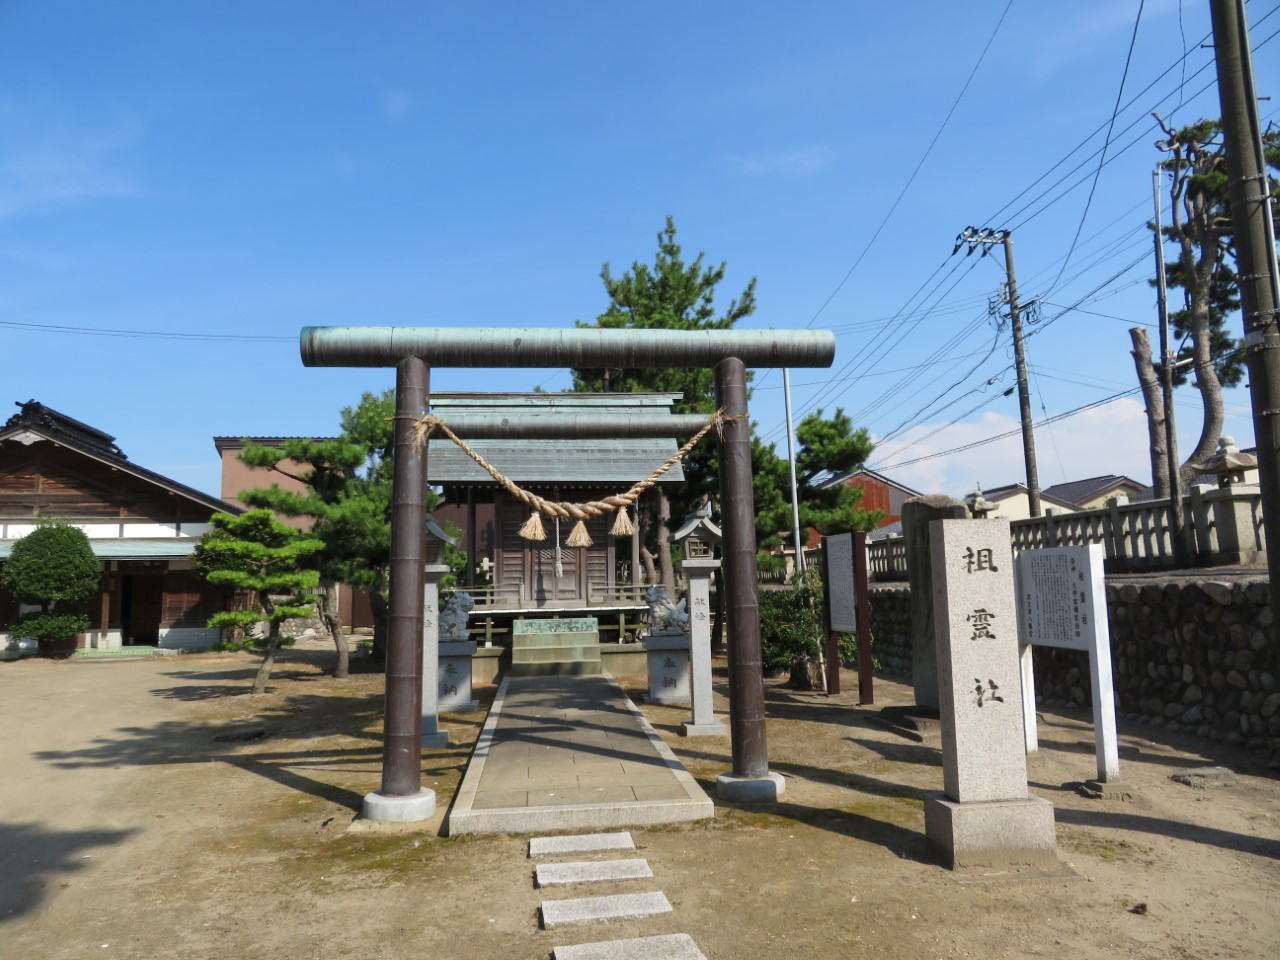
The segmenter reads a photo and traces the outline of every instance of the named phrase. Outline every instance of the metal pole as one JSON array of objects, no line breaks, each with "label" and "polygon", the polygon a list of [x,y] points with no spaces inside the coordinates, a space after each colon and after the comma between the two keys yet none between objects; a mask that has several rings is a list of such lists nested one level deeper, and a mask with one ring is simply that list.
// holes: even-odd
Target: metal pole
[{"label": "metal pole", "polygon": [[824,591],[823,622],[826,633],[827,667],[826,683],[828,695],[837,695],[841,692],[840,677],[840,662],[838,633],[831,629],[831,612],[832,576],[829,555],[829,540],[823,539],[821,546],[822,580],[827,586]]},{"label": "metal pole", "polygon": [[421,790],[421,663],[426,521],[426,449],[414,442],[411,424],[425,413],[429,371],[422,359],[408,357],[396,365],[396,413],[394,428],[389,628],[386,667],[385,722],[382,791],[386,796],[412,796]]},{"label": "metal pole", "polygon": [[597,328],[538,329],[524,328],[304,327],[300,336],[300,351],[304,366],[390,367],[409,357],[418,357],[433,367],[521,367],[632,368],[712,367],[726,357],[736,357],[751,367],[830,367],[835,353],[834,335],[830,331],[617,329]]},{"label": "metal pole", "polygon": [[1037,518],[1042,515],[1033,430],[1032,413],[1029,394],[1020,309],[1015,276],[1011,232],[1007,230],[1002,232],[1008,287],[1008,296],[1014,348],[1025,464],[1027,480],[1030,515]]},{"label": "metal pole", "polygon": [[1153,172],[1153,196],[1155,208],[1155,249],[1157,273],[1157,288],[1162,370],[1161,379],[1165,417],[1166,451],[1173,533],[1173,550],[1175,563],[1182,565],[1186,560],[1186,532],[1175,421],[1173,382],[1175,363],[1170,347],[1166,278],[1162,231],[1162,207],[1159,169]]},{"label": "metal pole", "polygon": [[784,400],[787,434],[787,441],[794,540],[796,552],[796,570],[802,575],[805,571],[804,545],[801,541],[795,458],[794,436],[792,412],[789,368],[783,368]]},{"label": "metal pole", "polygon": [[854,579],[858,633],[859,705],[874,705],[873,679],[872,634],[870,620],[869,597],[869,582],[867,564],[866,532],[857,530],[853,535]]},{"label": "metal pole", "polygon": [[[723,521],[723,564],[726,592],[726,613],[730,629],[729,656],[730,717],[734,777],[763,778],[768,774],[759,619],[756,591],[758,583],[754,521],[749,420],[743,416],[724,425],[719,445],[721,506]],[[746,368],[742,360],[730,356],[715,367],[717,403],[732,417],[747,414]]]},{"label": "metal pole", "polygon": [[1245,13],[1238,0],[1214,0],[1210,3],[1235,242],[1238,253],[1237,260],[1260,481],[1272,609],[1280,606],[1280,389],[1280,335],[1276,308],[1280,298],[1269,188],[1256,103]]}]

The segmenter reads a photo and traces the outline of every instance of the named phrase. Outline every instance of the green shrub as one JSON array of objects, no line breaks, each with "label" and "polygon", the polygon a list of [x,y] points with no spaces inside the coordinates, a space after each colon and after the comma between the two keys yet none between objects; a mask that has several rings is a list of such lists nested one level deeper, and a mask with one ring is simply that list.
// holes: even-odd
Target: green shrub
[{"label": "green shrub", "polygon": [[75,613],[33,613],[16,618],[9,627],[15,636],[37,640],[41,653],[47,656],[74,649],[76,636],[90,628],[90,620],[87,615]]},{"label": "green shrub", "polygon": [[758,595],[761,635],[762,667],[767,672],[775,672],[790,668],[793,663],[806,657],[816,657],[818,650],[817,645],[822,634],[822,621],[820,609],[814,605],[812,592],[802,587],[792,585],[778,590],[761,590]]},{"label": "green shrub", "polygon": [[40,526],[14,544],[9,558],[0,572],[0,587],[20,604],[39,605],[40,611],[15,618],[8,626],[15,633],[38,640],[42,653],[48,654],[73,644],[75,637],[89,627],[88,616],[65,609],[84,603],[96,593],[100,579],[100,565],[84,533],[77,528],[57,523],[47,523]]}]

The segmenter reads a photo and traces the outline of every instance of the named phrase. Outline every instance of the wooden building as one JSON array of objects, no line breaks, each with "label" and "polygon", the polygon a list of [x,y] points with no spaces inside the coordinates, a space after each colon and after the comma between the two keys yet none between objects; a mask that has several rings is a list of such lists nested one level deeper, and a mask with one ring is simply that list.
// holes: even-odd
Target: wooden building
[{"label": "wooden building", "polygon": [[824,486],[829,487],[845,485],[861,488],[864,494],[859,505],[861,509],[882,511],[884,514],[878,526],[885,527],[900,521],[902,505],[908,499],[921,496],[921,492],[917,491],[889,478],[885,475],[866,468],[862,468],[856,471],[834,478]]},{"label": "wooden building", "polygon": [[[39,518],[58,518],[84,530],[104,570],[100,590],[85,610],[94,626],[77,640],[80,647],[111,648],[133,645],[194,649],[210,647],[219,634],[206,626],[207,618],[224,607],[225,590],[208,584],[194,572],[192,554],[213,512],[240,512],[237,507],[130,462],[112,436],[33,400],[19,405],[20,411],[0,427],[0,564],[18,539],[34,529]],[[0,592],[0,631],[20,611],[14,601]],[[0,654],[15,644],[7,632],[0,632]]]},{"label": "wooden building", "polygon": [[[574,521],[543,518],[547,540],[527,541],[517,532],[533,512],[501,488],[497,482],[452,441],[435,434],[428,447],[428,483],[441,488],[446,502],[436,510],[436,519],[461,527],[473,574],[474,624],[496,610],[509,615],[600,615],[603,630],[610,611],[646,610],[638,574],[638,538],[612,536],[613,513],[586,522],[592,546],[578,549],[566,545]],[[621,493],[648,476],[679,448],[675,437],[667,439],[549,440],[477,440],[468,444],[514,483],[552,501],[583,502]],[[451,413],[484,414],[499,418],[514,415],[669,415],[680,394],[513,394],[454,393],[431,395],[431,411],[448,424]],[[681,483],[684,475],[678,463],[658,482]]]}]

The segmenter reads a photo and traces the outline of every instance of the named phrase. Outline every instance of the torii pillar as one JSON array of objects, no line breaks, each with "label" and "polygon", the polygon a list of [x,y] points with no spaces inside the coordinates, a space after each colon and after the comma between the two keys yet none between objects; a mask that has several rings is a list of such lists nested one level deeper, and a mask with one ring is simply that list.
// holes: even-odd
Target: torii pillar
[{"label": "torii pillar", "polygon": [[785,790],[782,776],[768,771],[758,596],[758,581],[746,369],[741,359],[727,357],[715,367],[716,402],[731,420],[722,427],[719,449],[721,510],[723,523],[722,543],[729,638],[730,724],[733,770],[717,777],[717,795],[723,799],[748,802],[776,800]]},{"label": "torii pillar", "polygon": [[[382,789],[365,797],[364,814],[367,819],[406,822],[427,819],[435,813],[435,792],[421,788],[420,726],[422,597],[425,534],[426,448],[411,441],[412,421],[426,412],[428,365],[462,367],[629,367],[636,368],[709,367],[715,370],[717,399],[731,420],[723,425],[720,447],[724,566],[729,634],[732,771],[717,778],[717,794],[723,799],[747,802],[775,800],[783,791],[783,780],[768,770],[761,660],[746,367],[829,367],[834,359],[834,336],[828,331],[691,331],[578,328],[554,330],[518,329],[351,327],[307,327],[301,333],[301,355],[305,366],[397,367],[390,613]],[[590,430],[616,430],[615,424],[575,424],[564,436],[588,436]],[[636,425],[626,436],[645,436],[660,428],[658,418]]]}]

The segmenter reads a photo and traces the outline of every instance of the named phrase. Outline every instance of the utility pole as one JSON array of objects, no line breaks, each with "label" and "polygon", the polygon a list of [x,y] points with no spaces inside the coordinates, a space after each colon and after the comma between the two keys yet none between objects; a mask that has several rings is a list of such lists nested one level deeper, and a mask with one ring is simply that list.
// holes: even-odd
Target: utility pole
[{"label": "utility pole", "polygon": [[804,554],[804,548],[806,544],[802,543],[799,516],[794,436],[790,384],[789,368],[783,368],[784,394],[790,486],[792,505],[792,516],[794,539],[796,554],[795,569],[801,574],[805,573],[806,566]]},{"label": "utility pole", "polygon": [[1155,210],[1155,228],[1154,235],[1157,276],[1157,299],[1160,328],[1161,372],[1166,452],[1173,534],[1172,543],[1175,563],[1182,565],[1185,560],[1185,524],[1174,409],[1173,384],[1175,361],[1170,349],[1169,320],[1167,305],[1167,290],[1162,229],[1161,177],[1158,169],[1153,171],[1153,195]]},{"label": "utility pole", "polygon": [[989,248],[998,243],[1003,245],[1007,282],[1007,295],[1003,298],[1008,305],[1012,331],[1020,411],[1024,458],[1026,471],[1030,516],[1039,517],[1042,513],[1025,356],[1021,312],[1016,285],[1011,232],[989,228],[977,229],[968,226],[957,238],[953,254],[963,246],[968,246],[967,256],[980,246],[984,256],[989,252]]},{"label": "utility pole", "polygon": [[1260,480],[1272,608],[1280,606],[1280,378],[1280,334],[1277,313],[1280,289],[1277,273],[1272,208],[1258,112],[1245,13],[1240,0],[1211,0],[1212,25],[1237,261]]}]

